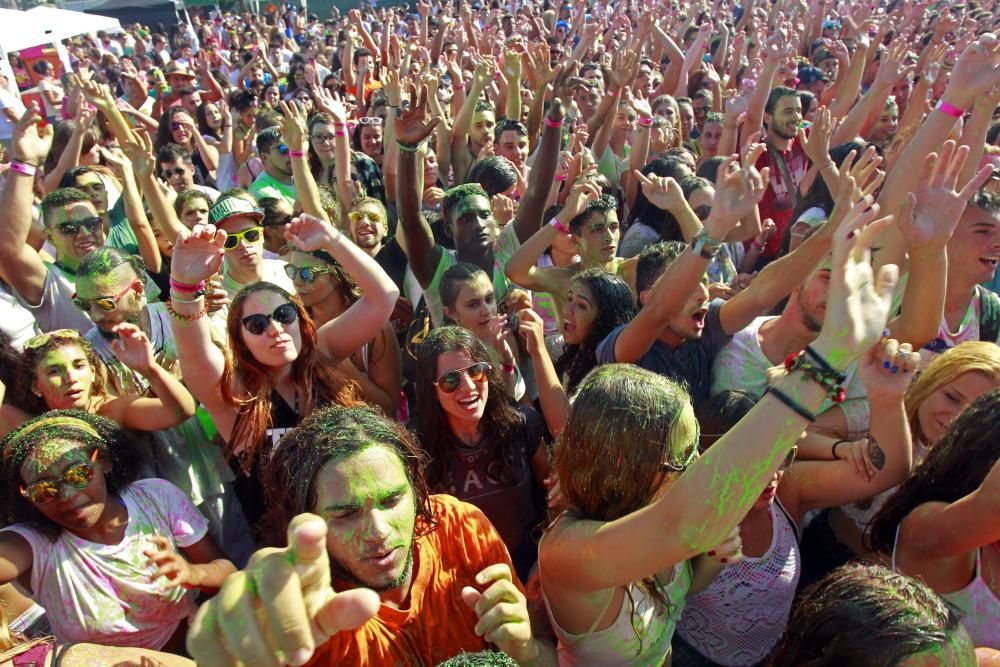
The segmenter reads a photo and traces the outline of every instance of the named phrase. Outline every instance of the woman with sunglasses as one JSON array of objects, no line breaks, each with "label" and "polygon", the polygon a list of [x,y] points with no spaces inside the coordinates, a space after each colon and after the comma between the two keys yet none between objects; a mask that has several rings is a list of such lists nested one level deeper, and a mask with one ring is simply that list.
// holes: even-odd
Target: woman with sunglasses
[{"label": "woman with sunglasses", "polygon": [[981,396],[958,417],[916,470],[874,518],[870,531],[870,543],[876,550],[890,557],[893,570],[921,580],[964,613],[963,622],[976,647],[1000,649],[1000,525],[997,501],[1000,497],[1000,392],[995,390]]},{"label": "woman with sunglasses", "polygon": [[[741,554],[708,552],[705,573],[719,572],[704,590],[688,595],[673,643],[674,667],[749,666],[762,662],[782,637],[792,607],[802,565],[799,543],[801,526],[806,512],[861,500],[900,483],[909,474],[912,458],[910,434],[903,410],[903,396],[919,364],[919,353],[892,339],[882,339],[858,365],[866,387],[872,410],[886,416],[873,423],[868,446],[880,463],[873,476],[858,477],[850,461],[795,461],[797,449],[794,445],[738,526]],[[757,397],[747,392],[726,391],[714,396],[699,407],[698,417],[701,428],[700,447],[703,452],[733,428],[757,404]]]},{"label": "woman with sunglasses", "polygon": [[169,143],[178,144],[189,151],[195,168],[195,180],[197,184],[215,187],[214,175],[218,166],[219,154],[218,149],[207,142],[199,131],[193,118],[180,106],[168,108],[160,118],[158,130],[154,143],[154,150],[157,152]]},{"label": "woman with sunglasses", "polygon": [[[316,326],[320,327],[342,315],[362,297],[357,283],[328,253],[321,250],[306,252],[295,249],[291,254],[290,261],[285,267],[286,273],[295,285],[296,293],[308,311]],[[339,370],[359,385],[362,397],[368,404],[379,406],[388,417],[396,416],[400,402],[402,377],[400,348],[391,322],[386,322],[379,333],[341,363]]]},{"label": "woman with sunglasses", "polygon": [[383,118],[376,116],[366,116],[360,118],[352,133],[352,147],[355,151],[359,151],[373,160],[381,167],[383,163]]},{"label": "woman with sunglasses", "polygon": [[447,326],[433,330],[417,348],[415,393],[417,398],[418,417],[412,425],[429,457],[428,478],[432,492],[451,494],[480,508],[497,529],[504,541],[520,578],[525,581],[537,557],[537,546],[530,533],[543,518],[544,504],[541,483],[548,474],[547,450],[543,442],[546,430],[541,416],[532,408],[515,406],[507,394],[502,374],[491,362],[486,347],[475,335],[463,327]]},{"label": "woman with sunglasses", "polygon": [[139,479],[145,456],[125,431],[111,420],[80,410],[57,410],[27,422],[0,441],[0,510],[5,527],[0,532],[0,585],[17,581],[46,611],[55,636],[60,642],[85,642],[183,652],[187,618],[194,610],[194,589],[216,591],[235,569],[208,535],[206,521],[180,489],[161,479]]},{"label": "woman with sunglasses", "polygon": [[[136,325],[124,323],[116,326],[114,332],[117,338],[110,346],[121,364],[147,378],[153,396],[114,396],[111,392],[106,367],[89,342],[75,330],[65,329],[42,334],[27,341],[20,360],[13,389],[15,404],[21,406],[31,414],[40,415],[49,410],[78,409],[111,419],[126,428],[143,431],[157,431],[177,426],[195,413],[196,404],[185,386],[158,363],[148,337]],[[108,297],[76,305],[112,310],[115,304],[114,298]]]},{"label": "woman with sunglasses", "polygon": [[273,283],[255,282],[238,291],[229,309],[227,322],[228,354],[214,344],[203,297],[204,282],[219,270],[228,236],[210,224],[180,235],[172,260],[170,309],[183,375],[193,394],[207,410],[226,444],[225,453],[239,469],[235,490],[252,525],[263,514],[263,490],[259,482],[259,465],[284,433],[319,406],[333,401],[346,406],[356,402],[355,387],[335,367],[379,334],[393,310],[399,291],[376,263],[327,222],[305,214],[288,224],[284,235],[295,247],[308,252],[324,250],[356,279],[363,295],[346,312],[317,328],[299,300]]},{"label": "woman with sunglasses", "polygon": [[[559,643],[560,664],[649,665],[669,662],[671,641],[688,592],[704,586],[712,575],[708,553],[733,544],[732,534],[766,488],[773,486],[775,474],[826,397],[837,394],[844,369],[856,362],[868,368],[896,358],[896,347],[881,341],[896,275],[887,269],[874,276],[870,264],[870,245],[890,220],[864,225],[876,215],[870,211],[847,222],[834,237],[830,295],[823,330],[806,355],[795,358],[790,372],[775,381],[769,393],[703,456],[698,456],[698,423],[685,389],[665,377],[627,364],[606,364],[592,371],[581,384],[556,447],[555,468],[567,509],[554,520],[539,546],[539,571],[543,597]],[[908,452],[905,415],[899,403],[884,413],[886,448]],[[682,271],[703,271],[708,261],[692,251],[683,253],[668,269],[664,279]],[[902,370],[914,371],[917,361],[907,354]],[[894,459],[888,464],[908,471],[909,457],[903,463]],[[815,483],[828,486],[825,475]],[[808,495],[798,501],[808,505]],[[705,558],[689,562],[701,553]]]}]

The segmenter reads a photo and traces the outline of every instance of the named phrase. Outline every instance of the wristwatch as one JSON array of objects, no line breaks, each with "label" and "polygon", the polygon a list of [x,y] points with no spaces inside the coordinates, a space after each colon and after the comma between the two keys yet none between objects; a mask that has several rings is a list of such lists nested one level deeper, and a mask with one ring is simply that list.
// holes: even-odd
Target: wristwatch
[{"label": "wristwatch", "polygon": [[694,237],[691,245],[693,252],[708,260],[714,259],[721,247],[723,243],[710,237],[706,229],[702,228]]}]

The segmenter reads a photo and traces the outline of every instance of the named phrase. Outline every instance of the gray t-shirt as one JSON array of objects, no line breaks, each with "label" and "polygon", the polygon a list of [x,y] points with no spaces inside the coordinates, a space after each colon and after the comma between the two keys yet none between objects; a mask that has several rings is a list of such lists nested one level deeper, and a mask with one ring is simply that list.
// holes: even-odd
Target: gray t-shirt
[{"label": "gray t-shirt", "polygon": [[[723,329],[720,318],[720,309],[725,301],[715,300],[710,303],[702,335],[699,339],[685,340],[679,347],[672,347],[659,340],[655,341],[648,351],[641,357],[636,365],[665,376],[685,385],[691,396],[692,403],[696,405],[710,397],[710,374],[714,359],[730,338]],[[615,345],[618,337],[628,324],[615,328],[599,345],[596,353],[598,364],[615,363]]]},{"label": "gray t-shirt", "polygon": [[81,332],[88,332],[93,325],[88,315],[77,308],[71,301],[76,288],[72,278],[53,264],[46,263],[48,270],[45,280],[41,301],[35,304],[28,303],[20,294],[16,294],[18,301],[34,315],[42,332],[48,332],[59,329],[74,329]]}]

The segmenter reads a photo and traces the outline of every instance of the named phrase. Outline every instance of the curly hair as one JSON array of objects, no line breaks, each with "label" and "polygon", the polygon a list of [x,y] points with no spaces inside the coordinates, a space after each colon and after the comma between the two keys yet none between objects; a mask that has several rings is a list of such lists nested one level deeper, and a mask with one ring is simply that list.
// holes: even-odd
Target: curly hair
[{"label": "curly hair", "polygon": [[960,624],[960,616],[957,610],[920,581],[892,572],[883,566],[852,563],[838,568],[806,590],[790,617],[784,637],[767,664],[771,667],[894,667],[913,654],[940,649],[951,642]]},{"label": "curly hair", "polygon": [[261,475],[267,500],[267,508],[262,525],[265,540],[269,545],[283,547],[287,541],[287,528],[293,518],[301,513],[317,511],[316,476],[327,463],[344,460],[374,446],[385,447],[397,455],[403,463],[414,494],[418,520],[418,535],[432,531],[436,523],[429,502],[430,493],[425,472],[428,459],[410,433],[396,421],[388,419],[369,407],[353,407],[329,406],[316,411],[281,439],[274,454],[263,466]]},{"label": "curly hair", "polygon": [[920,505],[930,502],[953,503],[977,490],[1000,456],[1000,390],[994,390],[979,397],[955,419],[946,433],[930,450],[926,458],[872,519],[867,539],[874,550],[889,554],[893,552],[897,528],[908,515]]},{"label": "curly hair", "polygon": [[630,321],[636,314],[635,300],[627,284],[623,279],[600,268],[591,268],[575,274],[570,280],[571,290],[583,284],[588,290],[593,299],[593,305],[597,313],[585,338],[581,343],[567,345],[556,363],[558,375],[567,377],[566,390],[570,393],[598,363],[596,355],[597,346],[617,327]]},{"label": "curly hair", "polygon": [[[443,353],[459,351],[464,352],[476,363],[490,363],[490,357],[484,344],[469,330],[457,326],[445,326],[432,331],[417,348],[415,391],[419,416],[417,426],[425,450],[429,456],[428,479],[432,489],[445,492],[450,486],[446,463],[454,445],[458,442],[451,430],[447,415],[441,407],[436,388],[438,376],[438,359]],[[504,381],[499,371],[491,366],[487,379],[488,393],[484,413],[480,423],[480,431],[484,438],[503,444],[512,441],[512,434],[521,423],[521,417],[504,391]],[[511,463],[501,457],[500,464],[509,472]],[[502,454],[505,447],[497,447],[498,454]]]},{"label": "curly hair", "polygon": [[79,410],[72,409],[52,411],[28,421],[9,433],[0,443],[0,488],[0,518],[5,526],[22,522],[31,524],[53,541],[63,529],[41,514],[19,491],[22,486],[21,467],[30,454],[46,443],[56,441],[72,443],[86,449],[88,454],[97,448],[100,458],[108,463],[110,468],[105,475],[108,493],[116,496],[138,478],[147,458],[143,448],[135,446],[129,434],[115,422],[106,418]]},{"label": "curly hair", "polygon": [[107,397],[109,384],[107,376],[107,368],[103,360],[98,356],[90,342],[77,331],[70,329],[59,329],[33,337],[26,342],[17,368],[12,401],[31,414],[40,415],[49,409],[42,397],[34,394],[32,390],[39,362],[52,350],[76,345],[83,351],[94,373],[94,379],[91,389],[92,396]]},{"label": "curly hair", "polygon": [[466,183],[457,185],[446,192],[442,201],[442,211],[447,221],[451,219],[451,214],[459,202],[471,196],[482,196],[488,200],[489,196],[486,190],[478,183]]},{"label": "curly hair", "polygon": [[606,215],[617,210],[618,202],[616,198],[610,194],[603,194],[594,200],[589,202],[585,210],[570,220],[569,225],[570,232],[576,235],[580,234],[583,227],[592,214],[599,213]]}]

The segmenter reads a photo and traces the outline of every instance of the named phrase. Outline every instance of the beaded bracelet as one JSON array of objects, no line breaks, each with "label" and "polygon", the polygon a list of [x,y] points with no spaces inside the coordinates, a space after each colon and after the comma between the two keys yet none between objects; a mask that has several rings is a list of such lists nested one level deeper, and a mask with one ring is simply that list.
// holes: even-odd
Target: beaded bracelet
[{"label": "beaded bracelet", "polygon": [[784,362],[785,369],[790,373],[797,370],[803,372],[807,379],[814,381],[822,387],[834,403],[842,403],[846,398],[846,389],[842,386],[847,377],[842,373],[834,369],[816,353],[807,347],[807,350],[796,354],[789,355]]},{"label": "beaded bracelet", "polygon": [[191,315],[176,312],[173,307],[170,301],[166,301],[166,310],[172,317],[178,320],[188,322],[192,322],[204,317],[208,313],[207,309],[201,309],[198,313]]}]

